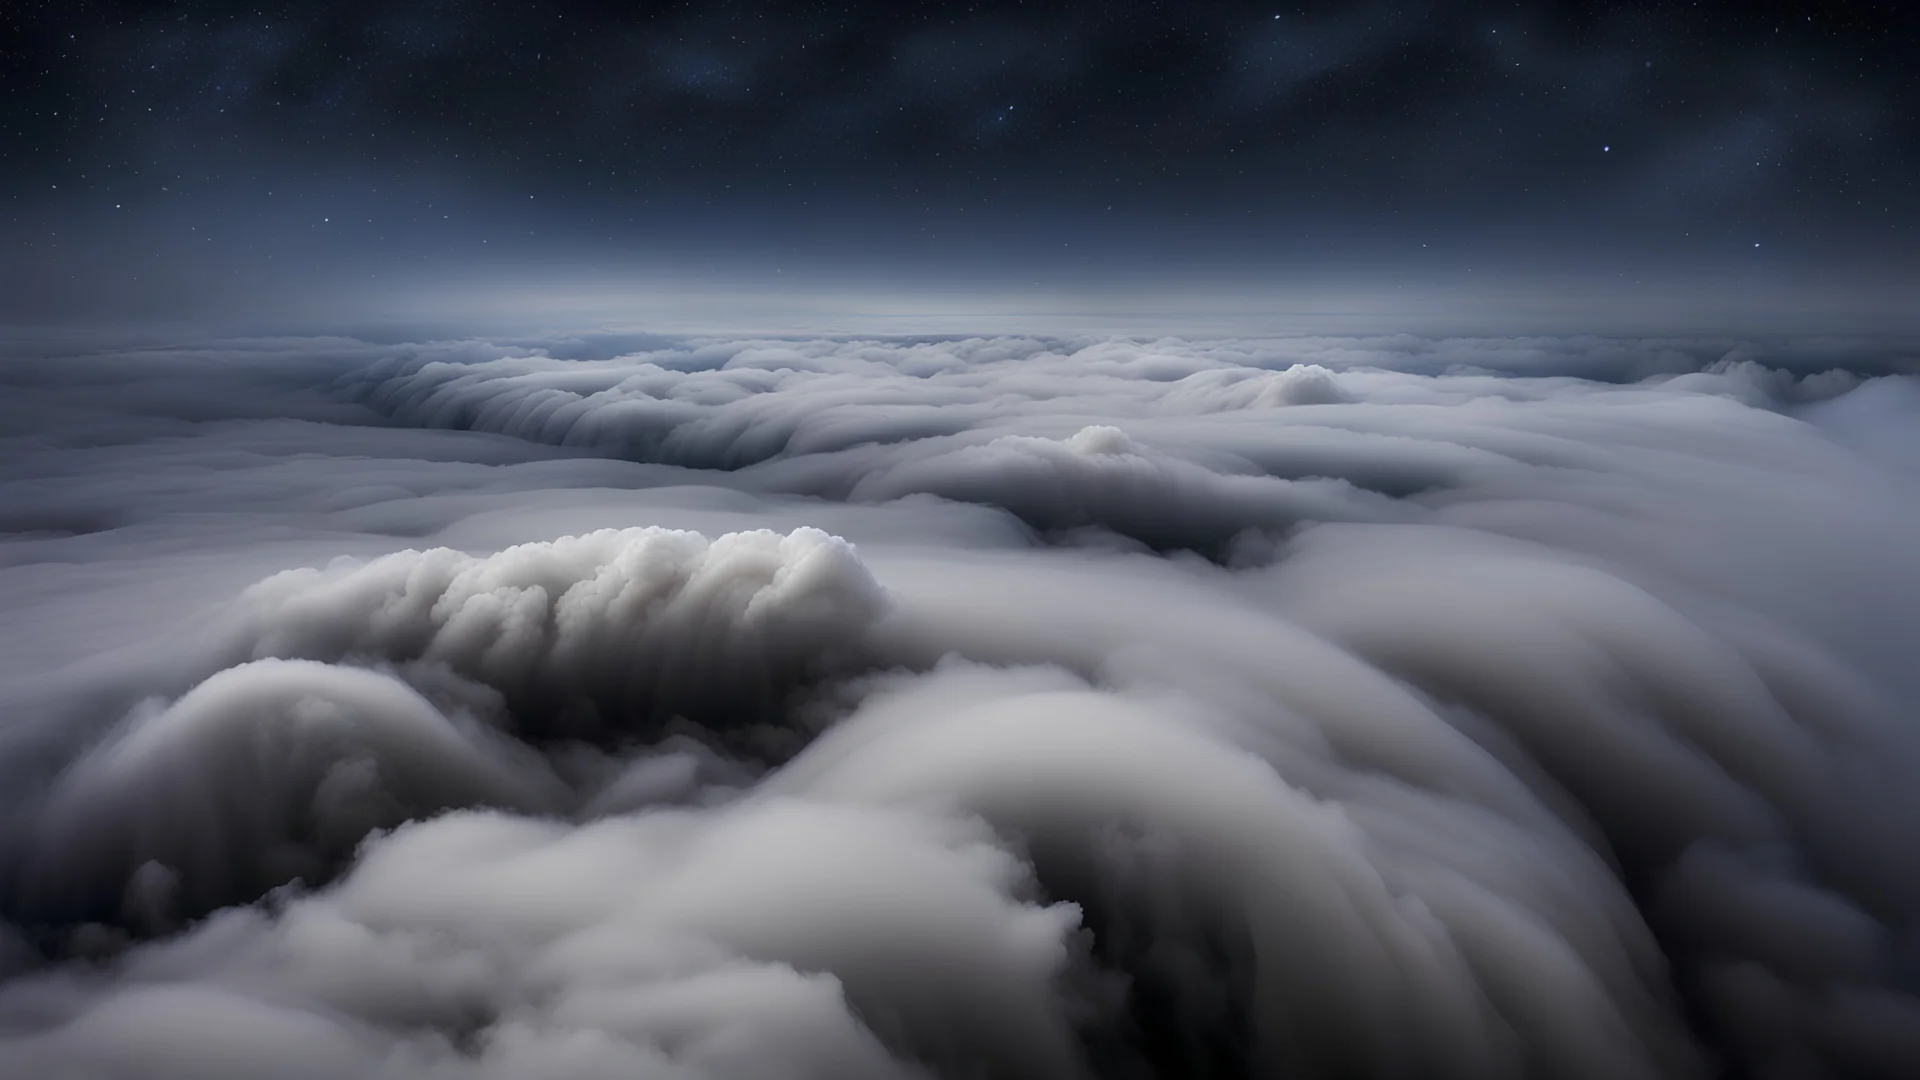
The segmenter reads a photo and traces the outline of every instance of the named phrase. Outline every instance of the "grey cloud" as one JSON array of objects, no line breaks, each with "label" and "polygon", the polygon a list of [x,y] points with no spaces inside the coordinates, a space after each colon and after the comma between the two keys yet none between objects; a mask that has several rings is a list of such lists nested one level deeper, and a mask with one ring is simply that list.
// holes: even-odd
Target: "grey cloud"
[{"label": "grey cloud", "polygon": [[402,552],[359,567],[287,572],[253,586],[242,599],[256,613],[239,636],[254,655],[344,660],[357,658],[440,667],[499,691],[521,735],[594,737],[615,723],[631,734],[646,719],[686,715],[711,727],[746,726],[778,714],[782,693],[806,677],[823,677],[836,648],[849,652],[887,603],[884,592],[843,540],[804,528],[784,536],[767,531],[729,534],[711,542],[698,534],[656,530],[604,531],[509,549],[484,559],[447,549]]},{"label": "grey cloud", "polygon": [[[1320,515],[1377,516],[1380,510],[1331,488],[1291,487],[1262,477],[1205,481],[1180,461],[1148,462],[1152,454],[1092,454],[1052,450],[1034,434],[1062,440],[1123,418],[1153,425],[1179,441],[1178,420],[1236,410],[1367,402],[1431,403],[1485,396],[1537,397],[1594,390],[1583,384],[1504,379],[1500,375],[1570,376],[1601,372],[1628,379],[1689,372],[1705,392],[1741,392],[1760,404],[1811,398],[1845,387],[1760,367],[1729,343],[1533,339],[1432,341],[1404,338],[1203,343],[972,339],[881,348],[870,342],[708,342],[584,364],[521,355],[480,364],[414,361],[377,365],[348,383],[352,394],[402,423],[494,431],[533,441],[691,467],[735,470],[761,488],[854,500],[923,492],[1002,506],[1043,530],[1093,524],[1160,546],[1216,548],[1237,529],[1207,524],[1208,508],[1196,505],[1164,513],[1159,528],[1125,517],[1118,503],[1206,489],[1200,500],[1223,499],[1240,527],[1279,527],[1313,505]],[[1289,480],[1347,480],[1398,495],[1436,485],[1435,463],[1459,451],[1438,439],[1434,457],[1401,454],[1395,471],[1316,448],[1337,437],[1316,432],[1291,454],[1263,452],[1272,435],[1249,439],[1258,470]],[[1254,472],[1256,466],[1228,462],[1214,430],[1195,442],[1213,471]],[[1287,416],[1281,428],[1346,427],[1339,415]],[[1413,384],[1380,368],[1454,376]],[[1351,503],[1343,512],[1326,509],[1328,499]]]},{"label": "grey cloud", "polygon": [[1886,343],[1648,339],[670,339],[511,343],[264,339],[94,352],[71,342],[8,362],[4,461],[0,706],[0,1068],[93,1076],[1081,1076],[1222,1075],[1508,1076],[1903,1075],[1913,1067],[1920,909],[1911,642],[1920,605],[1912,387]]},{"label": "grey cloud", "polygon": [[[669,1076],[738,1075],[916,1077],[926,1072],[882,1048],[869,1023],[925,1054],[988,1061],[1043,1076],[1033,1056],[1065,1052],[1049,979],[1069,958],[1070,906],[1038,907],[1015,898],[1024,871],[979,825],[939,818],[772,802],[708,814],[665,813],[582,826],[470,813],[410,826],[367,847],[355,872],[335,889],[290,901],[276,912],[230,909],[188,935],[131,953],[107,985],[61,969],[27,977],[0,990],[0,1009],[42,1017],[40,1033],[9,1041],[6,1061],[29,1071],[76,1069],[97,1076],[279,1075],[416,1077],[603,1076],[610,1070]],[[772,897],[785,917],[764,918]]]},{"label": "grey cloud", "polygon": [[227,668],[165,708],[144,707],[62,775],[41,806],[16,876],[14,908],[34,923],[126,917],[155,930],[299,879],[322,880],[370,832],[452,807],[489,804],[537,813],[557,803],[557,784],[526,768],[504,744],[452,721],[401,681],[372,672],[299,661],[267,661]]}]

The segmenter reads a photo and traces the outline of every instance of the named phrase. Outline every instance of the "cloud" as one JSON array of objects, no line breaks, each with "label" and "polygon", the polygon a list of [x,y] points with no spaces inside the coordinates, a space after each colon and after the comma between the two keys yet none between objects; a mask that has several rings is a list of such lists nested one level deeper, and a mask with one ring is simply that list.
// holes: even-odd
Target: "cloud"
[{"label": "cloud", "polygon": [[135,950],[106,985],[63,968],[24,977],[0,990],[0,1011],[39,1016],[38,1032],[8,1041],[5,1061],[23,1071],[154,1077],[274,1075],[415,1077],[606,1076],[610,1070],[669,1076],[918,1077],[927,1072],[877,1039],[875,1028],[922,1056],[997,1065],[1008,1075],[1071,1075],[1068,1036],[1051,978],[1067,961],[1074,909],[1017,899],[1026,871],[982,826],[952,819],[788,802],[761,802],[709,813],[665,812],[574,826],[552,821],[465,812],[406,827],[366,847],[353,874],[333,890],[287,901],[277,910],[230,908],[188,935]]},{"label": "cloud", "polygon": [[715,730],[777,717],[783,693],[808,677],[824,677],[836,651],[857,651],[864,629],[887,607],[884,592],[846,542],[815,529],[732,533],[712,541],[696,533],[635,528],[517,546],[481,559],[448,549],[402,552],[359,566],[290,571],[258,583],[241,598],[255,613],[240,636],[253,655],[417,664],[482,684],[500,695],[515,732],[525,738],[597,737],[612,727],[629,737],[644,733],[639,724],[683,714]]},{"label": "cloud", "polygon": [[140,711],[65,772],[43,804],[19,873],[17,908],[32,921],[123,918],[157,928],[171,927],[177,914],[201,914],[225,904],[252,899],[293,880],[322,878],[370,832],[452,807],[489,804],[538,813],[553,802],[553,783],[539,784],[479,731],[466,731],[396,679],[370,671],[304,662],[266,661],[225,669],[164,709]]},{"label": "cloud", "polygon": [[1880,343],[1560,339],[626,339],[604,350],[578,337],[514,343],[258,339],[113,351],[59,342],[11,364],[0,463],[0,586],[19,599],[0,619],[0,1067],[97,1076],[1400,1076],[1905,1075],[1920,1059],[1920,882],[1915,640],[1913,389]]}]

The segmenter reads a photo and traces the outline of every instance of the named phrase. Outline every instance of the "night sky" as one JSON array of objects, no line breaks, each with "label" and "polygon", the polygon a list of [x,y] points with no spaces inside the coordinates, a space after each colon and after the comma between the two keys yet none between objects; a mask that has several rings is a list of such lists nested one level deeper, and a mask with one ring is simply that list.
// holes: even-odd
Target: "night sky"
[{"label": "night sky", "polygon": [[153,314],[341,283],[420,282],[482,272],[500,281],[643,266],[785,285],[792,277],[1000,289],[1030,283],[1097,296],[1123,280],[1148,291],[1306,281],[1421,288],[1549,282],[1562,295],[1616,287],[1615,308],[1726,280],[1777,296],[1850,295],[1861,312],[1897,312],[1917,268],[1920,45],[1912,13],[1895,4],[1715,4],[518,4],[404,1],[266,7],[234,3],[11,4],[0,26],[0,170],[6,203],[8,314],[16,318],[108,311]]}]

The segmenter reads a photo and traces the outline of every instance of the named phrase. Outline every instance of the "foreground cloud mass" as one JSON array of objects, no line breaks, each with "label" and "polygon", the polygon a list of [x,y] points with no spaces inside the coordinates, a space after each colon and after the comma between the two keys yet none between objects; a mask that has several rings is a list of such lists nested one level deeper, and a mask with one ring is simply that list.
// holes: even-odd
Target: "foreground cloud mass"
[{"label": "foreground cloud mass", "polygon": [[0,1074],[97,1078],[350,1077],[1906,1077],[1920,1072],[1920,623],[1920,392],[1899,349],[1870,342],[1545,339],[677,339],[601,334],[505,342],[246,339],[167,347],[16,340],[0,372],[0,937]]}]

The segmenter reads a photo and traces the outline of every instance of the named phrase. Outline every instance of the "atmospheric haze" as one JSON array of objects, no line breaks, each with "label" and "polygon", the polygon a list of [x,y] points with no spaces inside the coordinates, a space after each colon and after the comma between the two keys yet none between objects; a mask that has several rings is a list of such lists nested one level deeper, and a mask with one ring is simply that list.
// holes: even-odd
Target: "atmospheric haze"
[{"label": "atmospheric haze", "polygon": [[1908,1077],[1920,1065],[1920,392],[1910,340],[1566,337],[579,333],[439,339],[60,333],[14,334],[0,381],[0,1074],[76,1078],[1378,1077]]}]

